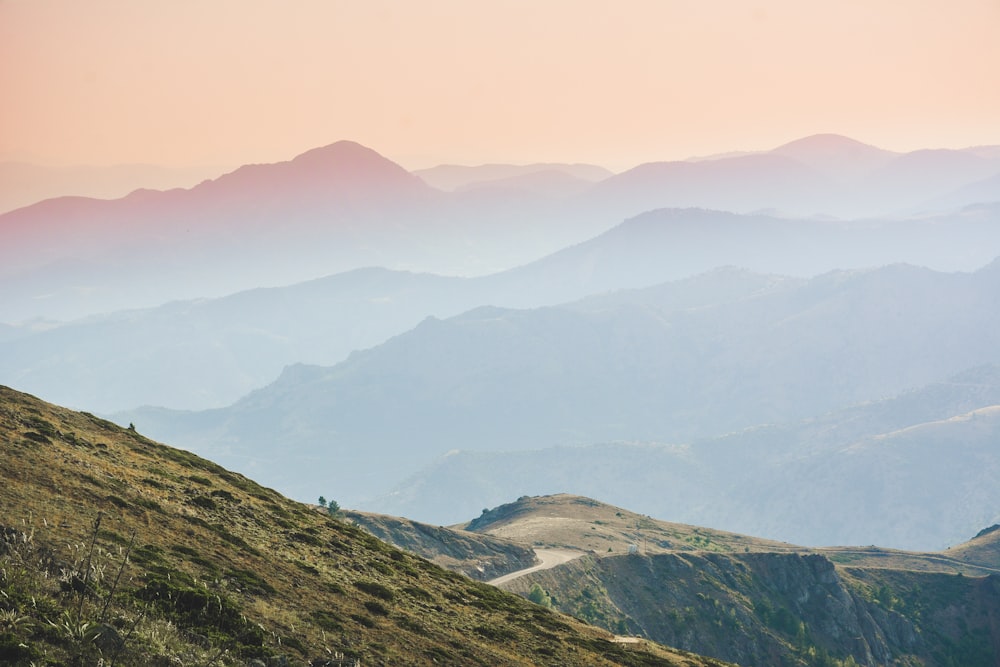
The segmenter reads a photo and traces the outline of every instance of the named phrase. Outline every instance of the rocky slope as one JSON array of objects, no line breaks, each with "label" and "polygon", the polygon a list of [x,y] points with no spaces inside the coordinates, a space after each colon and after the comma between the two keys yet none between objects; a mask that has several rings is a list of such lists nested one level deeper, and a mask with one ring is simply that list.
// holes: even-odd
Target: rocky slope
[{"label": "rocky slope", "polygon": [[345,519],[384,541],[403,549],[417,554],[441,566],[481,581],[488,581],[509,573],[532,566],[536,561],[536,556],[530,547],[510,540],[463,530],[430,525],[402,518],[365,512],[345,511],[343,515]]},{"label": "rocky slope", "polygon": [[986,531],[966,545],[937,555],[870,549],[811,549],[659,521],[577,496],[564,495],[523,499],[489,511],[468,526],[472,530],[586,550],[588,554],[547,570],[529,573],[502,586],[621,634],[636,635],[743,665],[995,665],[1000,652],[1000,565],[993,550],[999,531]]}]

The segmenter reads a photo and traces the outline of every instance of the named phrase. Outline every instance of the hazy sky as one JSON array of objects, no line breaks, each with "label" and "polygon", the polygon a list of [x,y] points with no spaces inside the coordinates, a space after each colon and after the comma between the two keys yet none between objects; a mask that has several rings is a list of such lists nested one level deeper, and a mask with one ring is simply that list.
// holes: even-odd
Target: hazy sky
[{"label": "hazy sky", "polygon": [[0,158],[55,164],[150,163],[172,165],[230,165],[281,160],[339,139],[354,139],[413,169],[440,163],[588,161],[620,169],[646,161],[734,150],[765,149],[813,133],[834,132],[896,150],[1000,143],[1000,0],[606,0],[356,0],[0,0]]}]

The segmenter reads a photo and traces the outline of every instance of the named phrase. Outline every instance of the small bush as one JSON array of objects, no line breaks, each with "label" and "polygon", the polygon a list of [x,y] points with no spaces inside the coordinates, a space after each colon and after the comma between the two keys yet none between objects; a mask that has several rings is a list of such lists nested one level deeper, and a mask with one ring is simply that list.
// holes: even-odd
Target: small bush
[{"label": "small bush", "polygon": [[271,584],[270,584],[258,574],[249,570],[241,569],[231,569],[226,572],[225,576],[241,587],[244,591],[256,594],[271,595],[277,592]]},{"label": "small bush", "polygon": [[333,613],[325,610],[317,610],[311,613],[310,617],[317,626],[326,631],[331,632],[335,632],[343,630],[340,618]]},{"label": "small bush", "polygon": [[194,496],[189,502],[192,504],[207,510],[214,510],[218,508],[217,502],[206,496]]},{"label": "small bush", "polygon": [[395,597],[395,592],[380,583],[369,581],[358,581],[354,583],[356,588],[368,594],[391,603]]},{"label": "small bush", "polygon": [[388,608],[380,602],[372,600],[374,601],[367,601],[363,604],[367,610],[374,615],[379,616],[388,616],[390,612]]}]

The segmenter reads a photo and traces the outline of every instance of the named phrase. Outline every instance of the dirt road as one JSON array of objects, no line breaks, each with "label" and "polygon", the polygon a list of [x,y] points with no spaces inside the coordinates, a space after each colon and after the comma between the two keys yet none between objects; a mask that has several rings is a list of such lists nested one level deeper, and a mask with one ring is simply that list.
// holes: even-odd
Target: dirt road
[{"label": "dirt road", "polygon": [[584,555],[584,552],[580,551],[564,549],[534,549],[540,563],[531,567],[516,571],[492,580],[487,583],[494,585],[499,585],[527,574],[533,572],[551,568],[555,566],[569,561]]}]

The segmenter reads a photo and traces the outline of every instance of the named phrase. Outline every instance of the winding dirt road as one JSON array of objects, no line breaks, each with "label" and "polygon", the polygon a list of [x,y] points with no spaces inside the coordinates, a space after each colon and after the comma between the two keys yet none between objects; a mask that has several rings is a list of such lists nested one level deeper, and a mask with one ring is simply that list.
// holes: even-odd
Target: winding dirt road
[{"label": "winding dirt road", "polygon": [[584,552],[580,551],[564,549],[535,549],[535,552],[540,562],[537,565],[510,573],[489,581],[488,583],[492,585],[499,585],[530,573],[551,568],[567,562],[584,555]]}]

